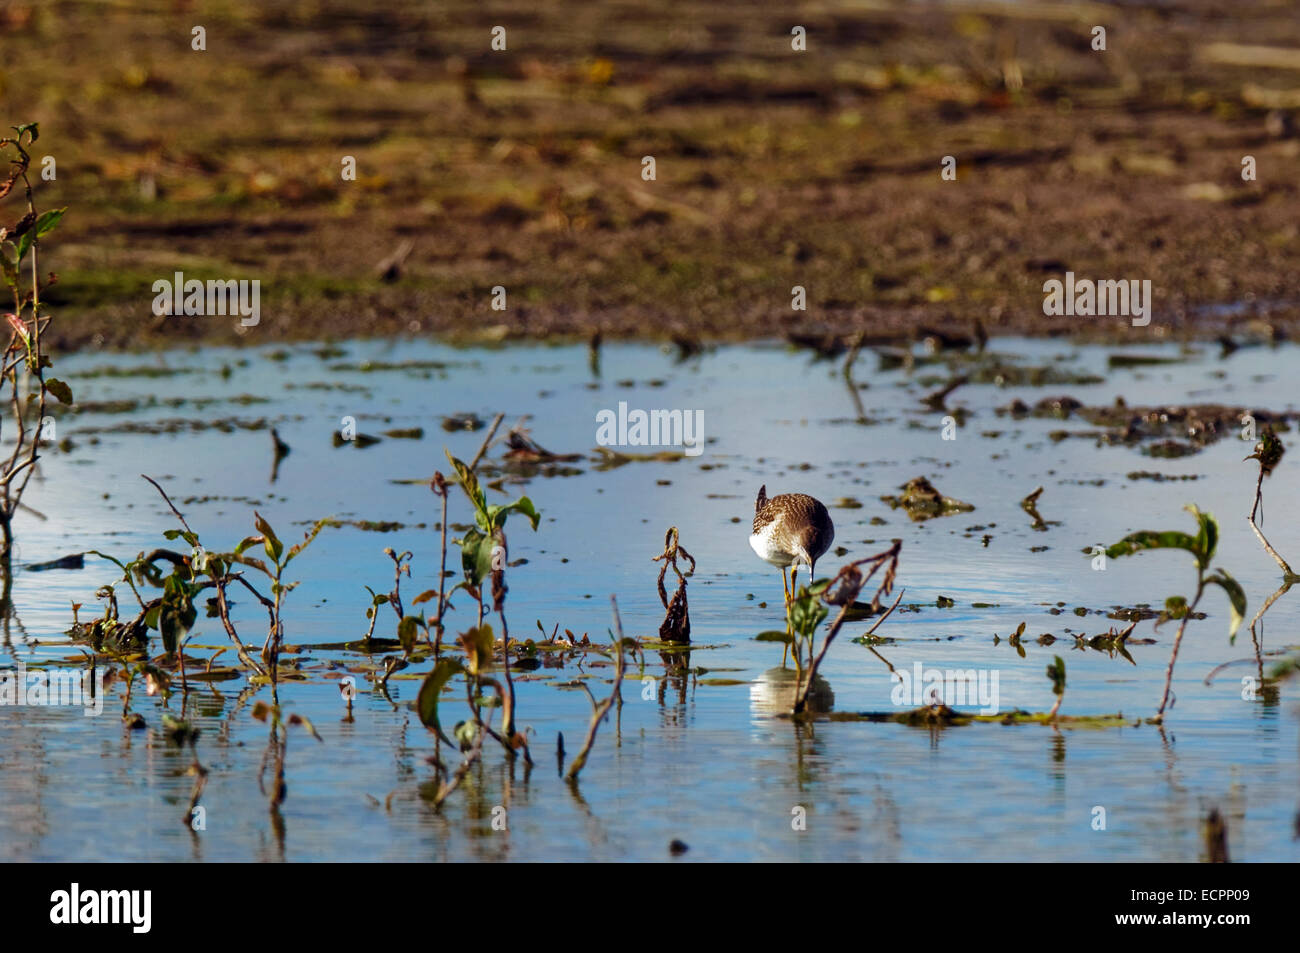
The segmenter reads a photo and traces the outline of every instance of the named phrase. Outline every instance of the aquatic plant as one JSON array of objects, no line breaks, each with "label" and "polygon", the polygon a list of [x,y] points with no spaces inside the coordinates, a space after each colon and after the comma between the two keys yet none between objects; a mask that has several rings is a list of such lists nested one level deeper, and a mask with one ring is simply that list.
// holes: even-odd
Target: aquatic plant
[{"label": "aquatic plant", "polygon": [[[903,590],[887,609],[882,610],[882,603],[893,591],[902,544],[901,540],[895,540],[889,549],[843,566],[834,577],[802,586],[791,604],[790,613],[793,652],[802,687],[796,696],[793,712],[796,716],[804,712],[820,666],[828,650],[852,611],[867,608],[872,614],[881,613],[865,635],[872,636],[900,603]],[[816,629],[829,613],[827,606],[838,606],[840,610],[827,632],[820,650],[814,655]],[[883,567],[884,573],[870,602],[865,606],[856,602],[864,587]],[[807,675],[803,675],[805,651],[807,662]]]},{"label": "aquatic plant", "polygon": [[[114,564],[123,573],[119,580],[98,590],[97,596],[105,602],[104,615],[87,623],[75,623],[71,633],[96,649],[119,657],[148,650],[151,629],[159,634],[164,654],[160,665],[179,668],[183,684],[186,677],[183,645],[198,616],[197,602],[209,589],[216,594],[208,601],[209,613],[218,616],[241,662],[255,673],[254,680],[266,680],[275,688],[278,682],[278,660],[283,644],[283,607],[285,596],[299,584],[285,581],[284,574],[290,563],[306,549],[330,520],[318,520],[299,543],[286,549],[269,522],[256,512],[253,521],[258,533],[242,539],[231,552],[211,554],[157,481],[142,475],[159,493],[180,524],[180,528],[163,531],[167,540],[182,540],[191,546],[189,553],[158,547],[127,562],[97,550],[87,551]],[[268,633],[258,661],[241,639],[230,614],[229,588],[236,585],[243,587],[268,613]],[[119,583],[127,584],[140,610],[127,621],[121,617],[115,587]],[[265,595],[244,576],[241,565],[265,574],[270,583],[270,596]],[[261,543],[268,559],[253,557],[247,550]],[[162,592],[147,600],[140,588],[147,586]]]},{"label": "aquatic plant", "polygon": [[504,610],[506,593],[505,572],[508,551],[505,524],[510,513],[518,512],[527,517],[534,531],[539,527],[540,515],[527,495],[507,504],[490,504],[472,468],[448,453],[447,457],[462,489],[473,507],[476,527],[466,530],[462,537],[454,541],[461,549],[464,579],[451,590],[464,589],[478,602],[478,627],[482,629],[485,609],[483,588],[485,580],[491,583],[492,609],[497,615],[502,629],[504,672],[507,702],[504,714],[503,728],[507,737],[514,736],[514,690],[510,667],[510,638]]},{"label": "aquatic plant", "polygon": [[[215,588],[218,614],[228,635],[236,645],[239,658],[276,686],[278,682],[278,661],[283,642],[283,604],[285,596],[298,586],[298,582],[285,582],[283,576],[290,563],[307,548],[323,528],[332,522],[327,518],[317,521],[300,542],[286,549],[269,522],[258,513],[254,512],[254,525],[258,533],[244,538],[229,553],[207,553],[199,538],[159,484],[149,476],[144,476],[158,491],[183,528],[164,531],[169,540],[181,538],[193,548],[188,556],[165,550],[156,550],[130,565],[159,585],[157,577],[149,575],[157,559],[169,560],[175,568],[171,576],[161,583],[164,591],[156,624],[169,656],[194,623],[197,614],[193,604],[194,597],[204,589]],[[261,653],[262,666],[253,661],[230,619],[227,589],[237,582],[253,595],[268,613],[269,631]],[[271,597],[265,596],[232,567],[239,564],[263,573],[270,583]],[[270,564],[260,558],[249,555],[247,551],[260,543]],[[199,581],[199,573],[207,576],[206,581]]]},{"label": "aquatic plant", "polygon": [[1280,462],[1285,450],[1283,443],[1276,435],[1270,424],[1262,431],[1260,440],[1246,460],[1257,460],[1259,467],[1254,502],[1248,521],[1252,529],[1266,551],[1277,563],[1282,570],[1286,587],[1300,579],[1289,565],[1267,540],[1256,521],[1256,517],[1262,505],[1262,487],[1265,477],[1269,476]]},{"label": "aquatic plant", "polygon": [[1046,673],[1052,684],[1052,689],[1056,699],[1048,715],[1048,720],[1054,722],[1057,718],[1064,696],[1066,685],[1066,668],[1063,659],[1059,656],[1054,656],[1054,661],[1046,667]]},{"label": "aquatic plant", "polygon": [[[666,612],[665,618],[659,629],[660,640],[670,643],[690,643],[690,623],[687,596],[687,579],[694,574],[696,567],[695,560],[679,542],[678,527],[672,526],[666,533],[663,553],[651,559],[655,562],[662,562],[658,578],[657,589],[662,604]],[[677,588],[670,602],[664,583],[667,570],[671,567],[678,580]],[[688,560],[690,567],[684,574],[678,564],[678,558]]]},{"label": "aquatic plant", "polygon": [[258,700],[253,709],[252,714],[254,718],[268,723],[270,727],[270,736],[267,749],[264,754],[258,779],[259,787],[263,794],[267,794],[263,779],[269,761],[273,761],[273,773],[272,786],[268,796],[271,813],[278,823],[278,809],[287,797],[287,785],[285,777],[285,761],[287,754],[288,731],[291,724],[300,726],[319,742],[324,743],[311,721],[296,712],[284,717],[279,705]]},{"label": "aquatic plant", "polygon": [[[286,549],[267,520],[255,512],[254,523],[259,533],[244,538],[231,553],[210,557],[207,561],[221,601],[225,601],[224,591],[232,577],[226,570],[230,563],[239,563],[261,572],[270,581],[272,597],[270,604],[260,598],[270,614],[270,630],[262,651],[262,658],[273,686],[278,682],[278,661],[283,642],[283,598],[297,586],[298,582],[284,582],[284,573],[289,565],[316,537],[328,521],[324,520],[317,521],[300,542]],[[262,545],[270,565],[259,558],[246,555],[248,549],[258,544]],[[232,578],[242,581],[242,575]],[[222,614],[228,618],[228,610]]]},{"label": "aquatic plant", "polygon": [[[421,593],[415,603],[437,599],[434,619],[402,615],[398,634],[408,654],[413,646],[416,629],[422,627],[435,652],[435,664],[422,683],[416,702],[417,715],[441,742],[460,749],[466,755],[451,776],[441,782],[433,802],[438,808],[481,757],[484,736],[497,740],[511,757],[520,750],[527,765],[533,764],[525,735],[516,727],[516,697],[511,667],[511,643],[505,610],[507,554],[506,520],[511,513],[523,513],[536,531],[541,517],[528,496],[505,504],[490,504],[475,471],[504,416],[498,413],[478,453],[467,464],[446,451],[447,459],[474,513],[475,525],[453,542],[460,547],[463,577],[449,592],[445,590],[447,529],[448,482],[441,472],[436,472],[429,486],[442,499],[441,546],[438,590]],[[462,589],[477,602],[476,624],[457,637],[465,659],[441,657],[441,638],[452,595]],[[456,675],[464,675],[470,718],[453,727],[454,741],[445,734],[439,712],[441,693]],[[495,632],[484,620],[488,607],[484,590],[491,586],[491,611],[497,615],[502,635],[502,682],[489,674],[495,664]],[[483,707],[502,707],[501,731],[494,730],[483,714]],[[495,691],[495,704],[487,705],[481,694],[486,687]],[[432,760],[440,774],[445,770],[436,754]],[[398,559],[398,578],[403,564]]]},{"label": "aquatic plant", "polygon": [[433,623],[436,632],[435,641],[435,653],[440,647],[441,637],[443,629],[442,621],[446,600],[445,584],[447,573],[446,569],[448,497],[448,485],[442,471],[436,471],[430,482],[430,490],[442,500],[441,519],[439,525],[441,541],[438,579],[437,602]]},{"label": "aquatic plant", "polygon": [[[67,405],[74,401],[69,387],[59,379],[45,376],[52,364],[43,346],[43,336],[51,317],[41,300],[42,292],[57,280],[52,271],[42,284],[39,272],[40,238],[56,228],[67,207],[38,212],[28,171],[31,158],[28,150],[40,135],[38,122],[13,127],[15,135],[0,138],[0,154],[8,158],[8,175],[0,179],[0,200],[6,196],[22,181],[27,209],[13,226],[0,226],[0,271],[12,295],[13,311],[6,314],[10,332],[0,371],[0,386],[14,426],[13,448],[0,465],[0,568],[5,578],[4,610],[8,609],[9,564],[13,547],[13,521],[37,462],[49,396]],[[29,277],[21,272],[25,261],[30,264]],[[35,433],[28,427],[34,421]]]},{"label": "aquatic plant", "polygon": [[[1184,596],[1170,596],[1156,626],[1175,618],[1180,621],[1172,648],[1161,701],[1153,722],[1163,723],[1164,713],[1170,702],[1173,671],[1188,621],[1192,618],[1206,590],[1212,586],[1219,586],[1228,597],[1231,611],[1230,642],[1235,642],[1236,633],[1244,617],[1247,606],[1245,594],[1240,585],[1222,568],[1209,572],[1219,537],[1218,523],[1211,514],[1201,512],[1195,505],[1191,504],[1185,507],[1197,521],[1197,534],[1193,536],[1179,531],[1141,531],[1130,534],[1106,549],[1106,556],[1112,559],[1154,549],[1181,549],[1193,554],[1196,570],[1196,590],[1190,602]],[[1092,549],[1084,551],[1092,556]]]}]

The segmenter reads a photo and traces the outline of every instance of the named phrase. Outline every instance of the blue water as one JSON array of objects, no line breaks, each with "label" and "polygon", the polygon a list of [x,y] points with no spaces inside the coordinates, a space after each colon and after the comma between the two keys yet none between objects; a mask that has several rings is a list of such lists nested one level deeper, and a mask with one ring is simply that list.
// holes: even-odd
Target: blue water
[{"label": "blue water", "polygon": [[[626,682],[619,719],[605,722],[575,791],[556,774],[556,733],[573,757],[591,716],[586,694],[556,687],[584,673],[603,698],[613,669],[575,660],[519,683],[519,723],[530,730],[533,769],[491,747],[439,812],[432,808],[434,739],[410,709],[427,663],[395,674],[386,700],[367,679],[382,664],[355,653],[309,650],[300,656],[309,679],[280,685],[282,707],[309,716],[324,741],[290,732],[281,837],[257,785],[268,729],[250,713],[270,692],[240,680],[199,687],[186,706],[201,732],[196,751],[208,771],[205,831],[186,827],[190,754],[163,738],[160,702],[137,688],[132,703],[149,727],[123,729],[121,682],[99,718],[66,708],[0,708],[0,860],[267,860],[666,859],[673,838],[691,846],[681,860],[1197,860],[1200,820],[1213,805],[1225,814],[1233,860],[1295,860],[1293,827],[1300,781],[1295,681],[1270,700],[1243,700],[1243,676],[1258,675],[1248,621],[1281,579],[1246,524],[1256,479],[1248,442],[1230,437],[1189,458],[1157,459],[1087,438],[1051,440],[1053,430],[1094,430],[1083,420],[1012,419],[994,412],[1011,401],[1070,395],[1088,404],[1218,402],[1294,412],[1296,348],[1244,349],[1224,359],[1210,346],[1175,364],[1108,370],[1106,349],[1007,338],[994,343],[1007,360],[1102,376],[1105,383],[1030,388],[965,385],[948,399],[970,415],[947,441],[942,417],[919,400],[949,376],[942,366],[882,370],[868,351],[854,369],[867,422],[862,424],[839,366],[776,346],[724,347],[683,362],[653,345],[605,346],[597,377],[583,347],[450,348],[421,341],[344,343],[341,356],[310,347],[133,355],[85,354],[59,362],[79,401],[144,400],[135,411],[63,413],[55,428],[73,449],[48,452],[31,487],[17,532],[23,565],[95,548],[127,558],[159,545],[175,521],[141,472],[160,480],[211,552],[229,548],[252,530],[254,507],[290,542],[320,516],[406,523],[392,534],[328,528],[292,566],[285,641],[306,646],[361,638],[369,593],[392,588],[386,545],[415,555],[404,599],[436,585],[439,504],[424,481],[453,454],[472,458],[485,432],[443,431],[443,416],[466,412],[526,421],[533,439],[555,453],[582,453],[577,475],[505,475],[496,503],[526,493],[543,512],[539,531],[511,516],[508,615],[515,638],[538,637],[536,624],[607,640],[614,593],[628,636],[653,637],[663,616],[655,585],[665,529],[676,526],[699,567],[689,586],[696,678],[738,680],[733,686],[674,680],[643,697],[641,681]],[[830,506],[843,556],[827,556],[825,570],[904,540],[898,581],[905,605],[878,632],[898,641],[876,647],[898,669],[975,669],[998,673],[1001,709],[1047,710],[1055,700],[1044,668],[1059,654],[1068,666],[1064,715],[1130,715],[1128,727],[1094,729],[978,724],[941,730],[862,722],[790,722],[779,646],[753,637],[781,625],[779,573],[753,556],[746,539],[758,487],[815,494]],[[1109,609],[1191,594],[1195,572],[1186,553],[1147,553],[1094,570],[1082,550],[1140,528],[1192,528],[1187,501],[1218,514],[1223,531],[1217,558],[1245,587],[1251,606],[1235,645],[1229,645],[1227,603],[1215,589],[1188,630],[1175,674],[1176,703],[1163,730],[1141,723],[1157,706],[1175,626],[1138,625],[1132,659],[1075,649],[1070,633],[1104,633]],[[96,589],[119,576],[112,565],[88,556],[85,570],[18,574],[4,662],[84,658],[65,638],[74,601],[93,617]],[[704,412],[702,455],[597,468],[596,414],[619,405]],[[895,711],[886,663],[852,640],[868,626],[856,622],[835,643],[822,667],[838,712]],[[879,500],[921,474],[975,511],[917,523]],[[1300,479],[1289,457],[1265,486],[1265,532],[1284,555],[1300,552],[1300,536],[1286,510]],[[1294,648],[1298,594],[1280,598],[1257,629],[1266,653]],[[330,437],[350,415],[364,434],[422,426],[424,438],[334,447]],[[233,419],[272,424],[291,449],[272,484],[268,430],[191,426]],[[219,624],[200,615],[191,652],[202,657],[229,643]],[[266,616],[244,599],[234,613],[245,640],[260,645]],[[363,689],[348,723],[336,682],[346,667]],[[1039,485],[1046,531],[1034,531],[1019,501]],[[183,369],[171,376],[102,376],[103,367]],[[1128,479],[1135,470],[1198,475],[1186,483]],[[448,723],[465,717],[461,690],[443,701]],[[451,625],[472,625],[471,601],[460,593]],[[1024,659],[1004,640],[1024,620]],[[375,634],[393,638],[396,618],[384,608]],[[471,521],[454,487],[450,523]],[[663,662],[648,652],[645,674],[662,679]],[[362,372],[364,361],[416,366]],[[173,419],[175,433],[140,432]],[[1173,345],[1143,353],[1180,356]]]}]

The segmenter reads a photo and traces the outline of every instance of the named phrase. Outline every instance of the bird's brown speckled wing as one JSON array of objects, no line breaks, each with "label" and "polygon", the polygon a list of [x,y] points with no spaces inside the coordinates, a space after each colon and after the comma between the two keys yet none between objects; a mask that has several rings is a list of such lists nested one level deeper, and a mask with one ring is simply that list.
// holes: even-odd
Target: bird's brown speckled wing
[{"label": "bird's brown speckled wing", "polygon": [[796,535],[800,545],[813,559],[817,559],[828,550],[834,537],[833,525],[826,507],[818,500],[805,494],[784,494],[769,500],[768,509],[776,511],[771,518],[780,518],[782,526],[777,529],[785,529],[792,537]]}]

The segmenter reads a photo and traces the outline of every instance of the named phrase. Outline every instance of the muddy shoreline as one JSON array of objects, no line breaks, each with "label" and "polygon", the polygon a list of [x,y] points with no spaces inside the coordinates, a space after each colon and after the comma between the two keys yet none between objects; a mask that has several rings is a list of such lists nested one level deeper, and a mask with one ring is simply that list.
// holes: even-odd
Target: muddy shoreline
[{"label": "muddy shoreline", "polygon": [[[708,342],[823,336],[894,342],[922,334],[1057,335],[1129,344],[1168,338],[1274,339],[1295,335],[1300,316],[1300,225],[1295,216],[1300,178],[1300,24],[1285,6],[1238,3],[1230,19],[1201,1],[1148,7],[1048,3],[874,4],[786,11],[688,2],[671,13],[604,2],[544,9],[509,1],[493,10],[515,39],[496,53],[473,5],[455,2],[436,11],[410,0],[363,12],[333,0],[304,7],[227,8],[208,16],[209,51],[180,50],[189,15],[102,11],[74,2],[8,9],[4,110],[12,121],[41,121],[40,150],[58,159],[57,179],[39,184],[42,207],[70,206],[41,259],[60,279],[47,295],[56,317],[48,340],[57,351],[430,334],[468,342],[592,337]],[[228,318],[155,318],[151,283],[179,271],[192,278],[261,281],[261,323],[241,334]],[[1151,281],[1152,324],[1134,329],[1122,318],[1056,318],[1043,315],[1043,283],[1064,276]],[[791,49],[791,23],[807,27],[807,50]],[[1106,25],[1107,49],[1093,49],[1095,26]],[[805,288],[806,311],[791,308],[795,287]],[[491,308],[496,287],[506,289],[506,310]],[[941,176],[944,156],[955,159],[955,179]]]}]

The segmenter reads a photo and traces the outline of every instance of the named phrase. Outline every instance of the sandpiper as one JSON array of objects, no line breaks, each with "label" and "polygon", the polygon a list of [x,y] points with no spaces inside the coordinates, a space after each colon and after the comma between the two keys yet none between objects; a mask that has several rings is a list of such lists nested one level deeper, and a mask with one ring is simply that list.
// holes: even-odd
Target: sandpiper
[{"label": "sandpiper", "polygon": [[[798,564],[807,565],[812,580],[816,562],[830,547],[834,538],[834,527],[826,507],[817,499],[802,493],[783,494],[767,499],[765,484],[758,492],[750,544],[755,553],[766,561],[781,568],[787,606],[797,591],[795,584]],[[785,567],[793,567],[788,584]]]}]

